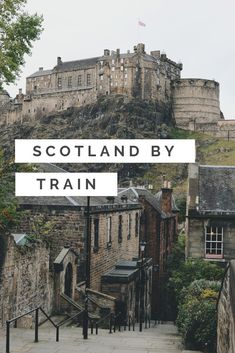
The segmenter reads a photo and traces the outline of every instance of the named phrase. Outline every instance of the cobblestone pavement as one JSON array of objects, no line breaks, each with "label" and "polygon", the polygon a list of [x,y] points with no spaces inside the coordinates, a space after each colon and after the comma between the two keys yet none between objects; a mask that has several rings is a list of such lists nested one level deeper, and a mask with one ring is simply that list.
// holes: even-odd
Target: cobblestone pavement
[{"label": "cobblestone pavement", "polygon": [[[107,330],[99,330],[99,335],[89,335],[88,340],[83,340],[81,328],[77,328],[73,327],[60,329],[60,342],[55,342],[55,330],[52,328],[43,328],[43,326],[39,328],[39,342],[34,344],[34,330],[22,329],[11,329],[11,341],[10,352],[15,353],[101,353],[181,353],[181,340],[174,325],[170,324],[163,324],[147,329],[143,329],[143,332],[134,331],[125,331],[109,334]],[[5,353],[5,331],[0,330],[0,352]]]}]

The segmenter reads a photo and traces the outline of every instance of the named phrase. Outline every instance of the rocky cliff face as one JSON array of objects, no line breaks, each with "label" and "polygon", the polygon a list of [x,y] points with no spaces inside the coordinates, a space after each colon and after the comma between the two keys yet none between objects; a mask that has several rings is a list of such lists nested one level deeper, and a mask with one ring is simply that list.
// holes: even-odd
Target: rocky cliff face
[{"label": "rocky cliff face", "polygon": [[[161,105],[151,102],[150,103],[138,100],[127,100],[122,96],[107,96],[100,99],[97,103],[78,109],[71,109],[33,121],[15,124],[10,126],[2,126],[0,133],[0,145],[5,151],[6,157],[13,156],[14,152],[14,141],[16,138],[33,139],[67,139],[94,138],[104,139],[109,138],[128,139],[137,138],[141,139],[148,138],[167,138],[170,126],[174,126],[171,117],[171,111],[170,106],[165,105]],[[149,169],[149,165],[111,165],[107,166],[97,164],[95,165],[71,165],[66,164],[65,168],[70,170],[95,171],[99,171],[104,170],[109,171],[118,170],[120,179],[123,180],[143,175]]]}]

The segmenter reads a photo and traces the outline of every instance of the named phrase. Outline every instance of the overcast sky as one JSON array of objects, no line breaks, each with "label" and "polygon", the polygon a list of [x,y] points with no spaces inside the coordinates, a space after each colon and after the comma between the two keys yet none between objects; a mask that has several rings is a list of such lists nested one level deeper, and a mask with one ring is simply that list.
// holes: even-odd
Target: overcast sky
[{"label": "overcast sky", "polygon": [[[42,14],[44,18],[44,31],[39,41],[35,43],[31,57],[26,57],[26,63],[16,87],[11,86],[7,89],[13,97],[20,87],[25,88],[25,78],[41,66],[48,70],[56,65],[56,56],[61,56],[63,61],[73,60],[102,55],[105,48],[112,49],[120,48],[121,52],[125,52],[139,42],[145,43],[147,52],[154,50],[164,51],[171,60],[183,62],[182,77],[192,77],[214,79],[220,83],[221,109],[227,119],[235,118],[235,17],[235,0],[118,0],[114,1],[102,0],[68,0],[64,1],[46,0],[28,0],[27,8],[30,13]],[[146,27],[138,27],[138,19],[145,23]]]}]

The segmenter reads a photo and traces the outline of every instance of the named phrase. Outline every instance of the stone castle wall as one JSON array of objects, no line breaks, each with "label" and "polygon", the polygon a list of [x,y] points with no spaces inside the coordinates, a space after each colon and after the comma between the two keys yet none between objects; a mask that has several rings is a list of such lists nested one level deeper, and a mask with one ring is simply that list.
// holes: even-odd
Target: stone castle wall
[{"label": "stone castle wall", "polygon": [[214,81],[201,79],[183,79],[174,81],[172,86],[173,92],[173,108],[175,121],[177,126],[184,129],[195,130],[197,129],[197,125],[204,124],[208,124],[216,126],[218,121],[220,120],[220,113],[219,90],[219,83]]}]

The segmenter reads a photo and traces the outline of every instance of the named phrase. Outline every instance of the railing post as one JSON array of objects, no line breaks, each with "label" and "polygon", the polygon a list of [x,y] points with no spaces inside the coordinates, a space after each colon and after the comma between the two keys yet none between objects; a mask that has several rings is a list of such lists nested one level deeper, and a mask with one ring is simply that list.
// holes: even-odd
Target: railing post
[{"label": "railing post", "polygon": [[59,326],[56,326],[56,342],[59,342]]},{"label": "railing post", "polygon": [[128,329],[130,332],[131,326],[131,324],[130,317],[129,315],[128,322]]},{"label": "railing post", "polygon": [[6,321],[6,353],[10,353],[10,322]]},{"label": "railing post", "polygon": [[135,319],[133,319],[133,331],[135,331]]},{"label": "railing post", "polygon": [[38,336],[39,320],[39,309],[38,307],[35,311],[35,343],[39,342],[38,341]]},{"label": "railing post", "polygon": [[112,331],[112,319],[113,315],[112,312],[110,316],[109,327],[109,332],[111,335]]},{"label": "railing post", "polygon": [[86,292],[85,303],[85,309],[83,315],[83,337],[84,339],[88,339],[88,299],[87,294]]},{"label": "railing post", "polygon": [[91,320],[91,334],[93,334],[93,320]]},{"label": "railing post", "polygon": [[98,335],[98,323],[96,323],[96,335]]}]

